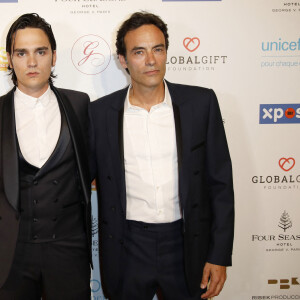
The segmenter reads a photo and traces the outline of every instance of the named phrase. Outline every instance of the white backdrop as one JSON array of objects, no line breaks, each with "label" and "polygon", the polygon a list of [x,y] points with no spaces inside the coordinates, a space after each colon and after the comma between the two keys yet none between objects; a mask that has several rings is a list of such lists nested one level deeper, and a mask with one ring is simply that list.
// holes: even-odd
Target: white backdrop
[{"label": "white backdrop", "polygon": [[[55,86],[85,91],[93,100],[128,85],[129,79],[118,63],[115,51],[115,36],[119,26],[133,11],[144,10],[160,15],[168,25],[170,37],[166,78],[170,81],[214,88],[219,100],[233,163],[236,209],[236,223],[233,264],[228,270],[228,280],[219,300],[280,299],[300,299],[300,151],[299,140],[300,106],[300,4],[299,0],[247,0],[191,1],[133,0],[0,0],[0,95],[5,93],[13,86],[6,72],[6,62],[4,52],[6,35],[9,27],[15,19],[23,13],[37,12],[51,24],[58,44],[57,52],[58,58],[55,73],[59,75],[55,81]],[[93,193],[94,242],[93,249],[95,261],[98,253],[96,197]],[[93,299],[103,299],[97,267],[92,278]]]}]

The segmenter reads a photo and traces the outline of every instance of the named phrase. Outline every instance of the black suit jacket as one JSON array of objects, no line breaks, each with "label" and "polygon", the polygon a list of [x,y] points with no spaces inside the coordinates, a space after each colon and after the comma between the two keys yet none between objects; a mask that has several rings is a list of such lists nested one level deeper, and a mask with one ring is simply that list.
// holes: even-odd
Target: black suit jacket
[{"label": "black suit jacket", "polygon": [[[18,155],[14,106],[14,89],[0,98],[0,136],[1,140],[0,149],[0,267],[0,288],[5,282],[10,270],[14,255],[19,229],[19,182]],[[91,208],[90,199],[90,176],[88,166],[87,152],[88,142],[88,110],[89,98],[87,94],[70,90],[60,89],[51,86],[65,114],[73,145],[85,202],[86,229],[89,241],[89,245],[91,245],[91,238],[90,225],[91,221],[90,212]]]},{"label": "black suit jacket", "polygon": [[[189,289],[192,294],[199,289],[205,262],[227,266],[231,265],[234,224],[234,200],[232,178],[231,162],[217,98],[212,90],[199,87],[167,83],[172,100],[175,122],[179,172],[179,193],[184,221],[184,247],[185,273]],[[123,159],[123,114],[127,88],[125,88],[91,103],[91,118],[92,122],[91,143],[92,158],[91,165],[92,174],[96,176],[98,190],[99,206],[100,241],[100,254],[103,285],[109,295],[112,295],[117,286],[120,279],[119,273],[124,247],[124,235],[126,215],[126,201],[125,178]]]}]

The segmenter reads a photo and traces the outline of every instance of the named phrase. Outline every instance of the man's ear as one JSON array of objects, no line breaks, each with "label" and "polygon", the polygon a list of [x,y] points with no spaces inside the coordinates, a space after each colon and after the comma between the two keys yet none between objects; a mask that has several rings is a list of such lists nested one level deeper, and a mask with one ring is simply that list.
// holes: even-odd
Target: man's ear
[{"label": "man's ear", "polygon": [[7,58],[9,65],[10,68],[13,69],[13,66],[10,53],[8,52],[6,52]]},{"label": "man's ear", "polygon": [[127,63],[126,59],[123,55],[119,55],[118,57],[121,64],[124,69],[125,69],[129,68],[127,67]]}]

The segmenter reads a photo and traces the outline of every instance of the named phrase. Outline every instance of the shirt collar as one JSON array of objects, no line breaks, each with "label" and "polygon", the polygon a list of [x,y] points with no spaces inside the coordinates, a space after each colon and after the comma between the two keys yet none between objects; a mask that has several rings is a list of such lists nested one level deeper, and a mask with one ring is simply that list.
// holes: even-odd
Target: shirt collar
[{"label": "shirt collar", "polygon": [[[162,102],[154,106],[158,107],[156,106],[166,105],[172,108],[172,102],[168,87],[165,81],[164,82],[165,92],[164,99]],[[129,97],[130,90],[132,86],[131,83],[128,88],[128,89],[124,105],[124,111],[133,110],[138,110],[143,109],[143,108],[130,104]]]},{"label": "shirt collar", "polygon": [[48,105],[52,97],[51,97],[53,93],[49,85],[48,88],[44,94],[37,98],[35,97],[30,96],[24,93],[18,88],[16,88],[15,95],[15,99],[22,102],[22,103],[31,108],[34,108],[39,101],[45,108]]}]

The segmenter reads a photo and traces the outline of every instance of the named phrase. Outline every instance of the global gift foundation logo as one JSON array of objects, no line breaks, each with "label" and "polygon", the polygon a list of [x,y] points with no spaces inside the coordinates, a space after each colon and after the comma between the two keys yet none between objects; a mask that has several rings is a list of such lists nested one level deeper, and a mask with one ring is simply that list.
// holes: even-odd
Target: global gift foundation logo
[{"label": "global gift foundation logo", "polygon": [[291,124],[300,123],[300,104],[262,104],[260,105],[259,114],[259,123],[262,124]]},{"label": "global gift foundation logo", "polygon": [[253,176],[251,180],[253,184],[266,190],[284,190],[299,189],[300,179],[300,174],[297,174],[295,170],[296,160],[292,157],[283,157],[278,160],[278,164],[279,168],[278,173],[274,174],[270,174],[258,175]]},{"label": "global gift foundation logo", "polygon": [[95,75],[100,73],[104,71],[108,66],[110,62],[111,58],[111,51],[109,46],[107,42],[101,37],[96,35],[91,34],[80,37],[74,44],[71,51],[71,56],[73,64],[78,71],[84,74],[89,75]]},{"label": "global gift foundation logo", "polygon": [[183,40],[183,44],[186,49],[191,52],[193,52],[198,49],[198,48],[200,45],[200,39],[198,37],[194,37],[192,38],[188,37]]},{"label": "global gift foundation logo", "polygon": [[295,159],[291,157],[287,158],[284,158],[284,157],[280,159],[279,162],[278,162],[281,169],[287,172],[291,170],[295,165]]},{"label": "global gift foundation logo", "polygon": [[200,49],[202,44],[199,37],[195,36],[187,36],[182,39],[180,45],[175,49],[178,49],[176,53],[173,51],[169,50],[168,55],[167,70],[173,72],[180,72],[203,71],[214,71],[217,66],[224,65],[227,63],[227,55],[214,55],[202,54]]},{"label": "global gift foundation logo", "polygon": [[8,62],[6,54],[6,52],[5,48],[1,47],[0,48],[0,71],[7,71],[8,69]]}]

